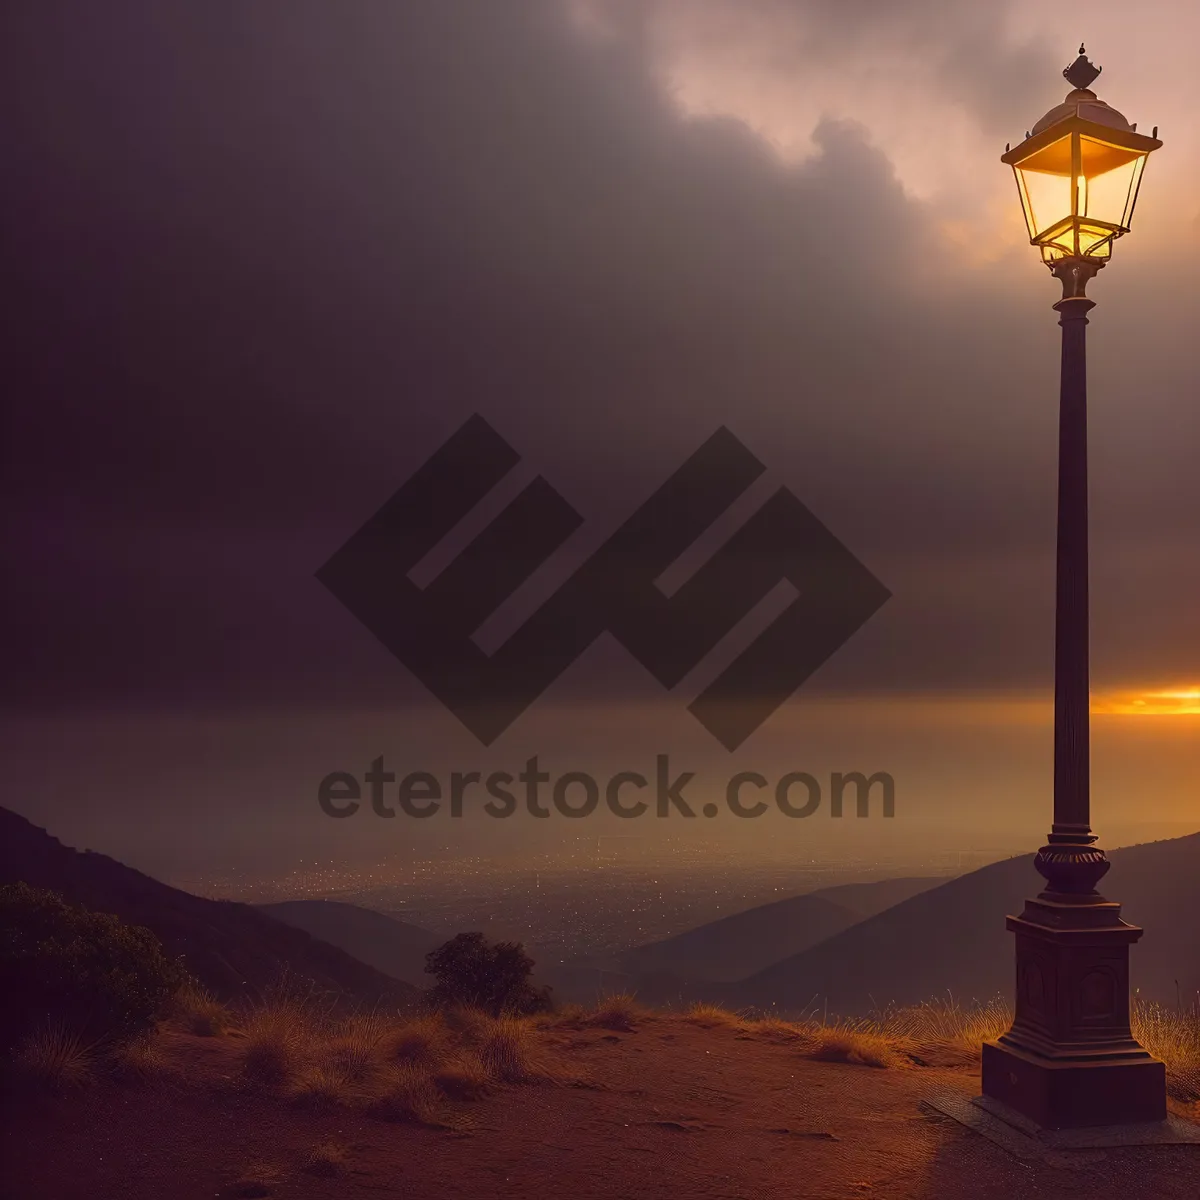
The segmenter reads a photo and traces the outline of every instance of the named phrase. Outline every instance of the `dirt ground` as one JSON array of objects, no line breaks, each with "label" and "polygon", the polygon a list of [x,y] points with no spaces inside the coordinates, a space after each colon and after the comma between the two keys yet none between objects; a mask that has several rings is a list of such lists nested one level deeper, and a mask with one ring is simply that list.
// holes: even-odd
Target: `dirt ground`
[{"label": "dirt ground", "polygon": [[[965,1065],[882,1069],[806,1059],[785,1042],[724,1028],[702,1029],[676,1017],[657,1016],[625,1034],[592,1029],[548,1035],[560,1057],[587,1085],[508,1087],[474,1103],[454,1105],[449,1130],[389,1123],[347,1110],[315,1111],[232,1087],[233,1055],[216,1040],[178,1037],[184,1074],[170,1083],[105,1083],[65,1098],[5,1103],[0,1141],[0,1196],[22,1200],[197,1200],[221,1196],[270,1196],[285,1200],[394,1196],[398,1198],[687,1198],[691,1200],[829,1200],[868,1196],[899,1200],[1030,1200],[1041,1197],[1078,1197],[1093,1200],[1195,1200],[1200,1194],[1200,1145],[1067,1153],[1059,1166],[1021,1160],[921,1103],[932,1092],[977,1092],[977,1068]],[[315,1145],[333,1140],[345,1148],[345,1162],[326,1178],[304,1166]]]}]

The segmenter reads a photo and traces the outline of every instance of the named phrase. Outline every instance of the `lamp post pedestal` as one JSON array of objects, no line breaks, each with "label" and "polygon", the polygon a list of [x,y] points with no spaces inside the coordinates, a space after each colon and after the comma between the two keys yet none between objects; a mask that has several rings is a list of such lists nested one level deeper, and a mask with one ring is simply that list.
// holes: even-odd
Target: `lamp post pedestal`
[{"label": "lamp post pedestal", "polygon": [[1019,915],[1007,917],[1007,928],[1016,934],[1016,1001],[1012,1029],[983,1047],[982,1086],[984,1096],[1048,1130],[1165,1120],[1166,1114],[1165,1067],[1135,1041],[1130,1026],[1128,953],[1143,931],[1120,918],[1120,905],[1105,899],[1095,888],[1110,866],[1090,827],[1089,730],[1087,460],[1085,328],[1093,302],[1084,295],[1087,281],[1104,265],[1102,261],[1063,257],[1049,265],[1063,287],[1063,297],[1055,306],[1063,330],[1060,408],[1055,662],[1054,817],[1051,834],[1034,861],[1048,885]]},{"label": "lamp post pedestal", "polygon": [[1016,1006],[1012,1028],[997,1040],[983,1044],[982,1093],[1047,1130],[1148,1122],[1166,1119],[1165,1066],[1138,1044],[1130,1029],[1128,947],[1140,938],[1142,930],[1120,919],[1120,905],[1095,894],[1072,897],[1047,891],[1026,902],[1022,915],[1007,918],[1007,928],[1016,934]]}]

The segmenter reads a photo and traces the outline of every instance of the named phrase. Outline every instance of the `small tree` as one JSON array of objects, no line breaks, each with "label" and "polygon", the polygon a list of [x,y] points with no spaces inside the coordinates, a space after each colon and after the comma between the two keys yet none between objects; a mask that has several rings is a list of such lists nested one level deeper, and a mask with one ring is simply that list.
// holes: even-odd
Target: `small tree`
[{"label": "small tree", "polygon": [[506,1012],[522,1014],[549,1010],[550,1006],[549,988],[536,988],[530,981],[534,963],[518,942],[489,943],[481,932],[462,933],[426,955],[426,971],[438,980],[430,995],[434,1003],[445,1005],[456,1004],[478,1007],[494,1016]]},{"label": "small tree", "polygon": [[148,1029],[184,981],[183,969],[165,957],[158,939],[147,929],[126,924],[114,915],[92,912],[66,903],[60,894],[19,883],[0,886],[0,1048],[9,1049],[40,1026],[55,1024],[88,1041],[125,1041]]}]

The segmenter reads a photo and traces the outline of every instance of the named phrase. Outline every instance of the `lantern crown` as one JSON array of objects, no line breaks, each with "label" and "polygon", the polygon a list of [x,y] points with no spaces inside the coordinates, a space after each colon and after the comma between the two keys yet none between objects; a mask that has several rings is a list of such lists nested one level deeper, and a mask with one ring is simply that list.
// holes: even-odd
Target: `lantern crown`
[{"label": "lantern crown", "polygon": [[1121,113],[1099,98],[1093,91],[1083,88],[1077,88],[1066,95],[1064,101],[1050,110],[1032,126],[1031,135],[1036,135],[1061,121],[1074,117],[1093,123],[1125,131],[1132,131],[1133,127]]},{"label": "lantern crown", "polygon": [[1074,62],[1063,70],[1063,76],[1077,89],[1088,89],[1103,69],[1092,64],[1086,57],[1085,46],[1081,43],[1078,56]]}]

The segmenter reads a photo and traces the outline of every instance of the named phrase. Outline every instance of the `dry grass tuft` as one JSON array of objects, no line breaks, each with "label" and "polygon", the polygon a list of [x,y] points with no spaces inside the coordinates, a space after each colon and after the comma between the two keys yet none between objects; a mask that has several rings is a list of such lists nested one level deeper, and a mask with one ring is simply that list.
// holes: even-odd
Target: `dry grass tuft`
[{"label": "dry grass tuft", "polygon": [[1131,1009],[1131,1024],[1134,1035],[1143,1046],[1167,1065],[1167,1093],[1175,1100],[1188,1104],[1200,1101],[1200,1002],[1187,1007],[1172,1008],[1159,1004],[1141,1000],[1135,993]]},{"label": "dry grass tuft", "polygon": [[235,1181],[227,1188],[223,1194],[248,1200],[270,1196],[274,1187],[281,1181],[281,1172],[275,1167],[263,1161],[256,1160],[249,1163]]},{"label": "dry grass tuft", "polygon": [[704,1028],[725,1028],[743,1032],[753,1029],[755,1025],[743,1016],[715,1004],[696,1002],[683,1011],[683,1019]]},{"label": "dry grass tuft", "polygon": [[234,1024],[233,1015],[227,1006],[220,1001],[208,990],[193,982],[186,985],[177,993],[172,1005],[171,1020],[187,1032],[197,1036],[208,1037],[219,1036],[227,1032]]},{"label": "dry grass tuft", "polygon": [[748,1031],[766,1036],[775,1040],[795,1041],[805,1036],[802,1026],[795,1022],[785,1020],[776,1016],[768,1016],[747,1022]]},{"label": "dry grass tuft", "polygon": [[107,1064],[118,1077],[140,1082],[144,1082],[170,1074],[174,1070],[156,1034],[152,1032],[134,1040],[120,1044],[110,1050],[106,1056]]},{"label": "dry grass tuft", "polygon": [[340,1142],[328,1140],[316,1144],[304,1159],[301,1169],[310,1174],[321,1177],[330,1178],[343,1174],[346,1169],[347,1150]]},{"label": "dry grass tuft", "polygon": [[473,1101],[481,1098],[490,1091],[491,1078],[482,1061],[476,1053],[469,1051],[462,1051],[433,1071],[432,1078],[435,1087],[449,1099],[459,1101]]},{"label": "dry grass tuft", "polygon": [[489,1077],[501,1082],[510,1083],[529,1082],[546,1077],[540,1067],[534,1031],[531,1022],[513,1017],[494,1018],[491,1029],[481,1039],[478,1050],[479,1060]]},{"label": "dry grass tuft", "polygon": [[478,1043],[491,1029],[494,1018],[480,1008],[466,1006],[455,1006],[442,1010],[439,1014],[428,1019],[439,1025],[451,1034],[455,1035],[468,1043]]},{"label": "dry grass tuft", "polygon": [[444,1127],[446,1123],[442,1118],[442,1097],[428,1071],[418,1066],[403,1065],[392,1069],[387,1089],[371,1103],[368,1109],[369,1114],[379,1119],[438,1127]]},{"label": "dry grass tuft", "polygon": [[552,1012],[535,1015],[532,1019],[535,1027],[541,1029],[565,1029],[576,1030],[584,1028],[587,1022],[588,1012],[583,1005],[574,1003],[564,1005]]},{"label": "dry grass tuft", "polygon": [[382,1073],[386,1065],[380,1047],[348,1038],[336,1038],[320,1050],[319,1057],[321,1064],[342,1077],[350,1084],[367,1087]]},{"label": "dry grass tuft", "polygon": [[385,1021],[372,1014],[352,1016],[336,1023],[310,1028],[307,1039],[300,1037],[291,1075],[290,1094],[297,1100],[325,1106],[354,1103],[374,1095],[386,1076],[388,1065],[385,1052],[385,1040],[389,1032]]},{"label": "dry grass tuft", "polygon": [[587,1017],[587,1025],[625,1032],[634,1031],[637,1021],[649,1015],[649,1010],[638,1003],[631,993],[620,993],[603,997]]},{"label": "dry grass tuft", "polygon": [[267,1087],[280,1087],[293,1081],[297,1073],[311,1056],[318,1033],[305,1011],[287,1004],[278,1005],[267,1003],[250,1010],[242,1028],[244,1037],[240,1049],[242,1072],[246,1079],[255,1084]]},{"label": "dry grass tuft", "polygon": [[388,1031],[381,1040],[382,1050],[385,1057],[393,1061],[413,1065],[432,1065],[445,1057],[451,1032],[456,1033],[468,1040],[484,1030],[491,1019],[476,1010],[454,1010],[453,1014],[447,1013],[444,1019],[436,1015],[421,1016],[408,1021]]},{"label": "dry grass tuft", "polygon": [[553,1057],[539,1038],[532,1018],[501,1017],[494,1020],[491,1029],[477,1047],[478,1058],[489,1078],[504,1084],[525,1084],[548,1083],[563,1085],[585,1085],[586,1078],[570,1071]]},{"label": "dry grass tuft", "polygon": [[91,1082],[95,1076],[96,1060],[95,1048],[84,1042],[80,1035],[57,1023],[50,1023],[32,1034],[16,1047],[13,1056],[14,1066],[19,1077],[30,1086],[40,1089],[58,1090],[83,1086]]},{"label": "dry grass tuft", "polygon": [[369,1087],[384,1071],[387,1061],[387,1039],[392,1031],[385,1019],[373,1013],[355,1015],[345,1019],[332,1029],[328,1039],[319,1046],[318,1055],[322,1064],[345,1079],[348,1084],[359,1088]]},{"label": "dry grass tuft", "polygon": [[876,1017],[880,1032],[918,1044],[943,1046],[967,1052],[976,1057],[980,1056],[982,1043],[997,1037],[1011,1027],[1012,1011],[1007,1001],[999,996],[985,1003],[962,1004],[949,993],[945,998],[938,998],[902,1008],[885,1010]]},{"label": "dry grass tuft", "polygon": [[289,1097],[301,1103],[317,1107],[331,1107],[348,1104],[368,1094],[367,1089],[357,1084],[334,1065],[322,1062],[299,1065],[288,1080],[287,1091]]},{"label": "dry grass tuft", "polygon": [[882,1033],[847,1024],[814,1026],[806,1056],[819,1061],[842,1062],[880,1068],[891,1068],[903,1065],[906,1061],[895,1040]]}]

